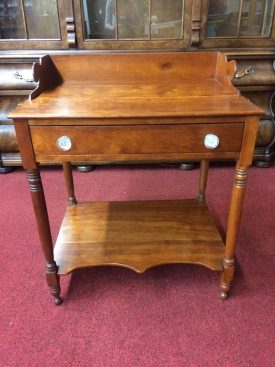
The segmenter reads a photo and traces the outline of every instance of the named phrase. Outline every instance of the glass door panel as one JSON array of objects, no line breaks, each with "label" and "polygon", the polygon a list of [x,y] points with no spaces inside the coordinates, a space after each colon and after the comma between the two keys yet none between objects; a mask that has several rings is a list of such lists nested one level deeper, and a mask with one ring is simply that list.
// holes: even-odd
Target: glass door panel
[{"label": "glass door panel", "polygon": [[23,0],[24,5],[25,17],[27,26],[28,36],[29,39],[60,39],[59,21],[58,16],[57,5],[56,0]]},{"label": "glass door panel", "polygon": [[2,40],[7,39],[13,40],[22,39],[50,39],[48,40],[56,39],[60,39],[59,19],[56,0],[0,0],[0,37]]},{"label": "glass door panel", "polygon": [[0,39],[26,39],[27,37],[24,20],[24,15],[21,2],[20,0],[4,0],[0,2]]},{"label": "glass door panel", "polygon": [[274,0],[220,0],[209,0],[208,10],[207,33],[208,38],[214,37],[237,38],[269,37],[270,36],[274,7]]},{"label": "glass door panel", "polygon": [[182,39],[183,35],[183,0],[174,0],[171,2],[164,0],[82,0],[81,3],[84,35],[84,39],[91,39],[139,40],[168,39]]},{"label": "glass door panel", "polygon": [[258,0],[256,1],[245,1],[243,2],[241,18],[240,29],[240,36],[249,37],[257,36],[260,37],[268,37],[270,34],[270,30],[272,19],[272,14],[273,0]]},{"label": "glass door panel", "polygon": [[178,39],[182,37],[183,25],[183,4],[182,0],[175,0],[171,2],[164,0],[152,0],[151,5],[151,38],[160,38],[167,39],[171,38],[174,39]]},{"label": "glass door panel", "polygon": [[117,0],[117,12],[118,34],[118,39],[144,39],[149,38],[149,0]]},{"label": "glass door panel", "polygon": [[82,3],[82,9],[84,24],[84,33],[85,39],[116,39],[117,30],[116,13],[116,4],[115,0],[84,0]]}]

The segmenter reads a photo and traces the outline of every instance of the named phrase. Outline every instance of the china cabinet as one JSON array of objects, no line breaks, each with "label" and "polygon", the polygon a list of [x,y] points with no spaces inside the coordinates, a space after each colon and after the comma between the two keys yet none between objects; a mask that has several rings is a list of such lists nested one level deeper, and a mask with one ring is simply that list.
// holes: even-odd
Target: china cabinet
[{"label": "china cabinet", "polygon": [[275,100],[275,22],[274,14],[275,0],[176,0],[170,1],[158,0],[0,0],[0,170],[5,173],[11,166],[22,165],[19,153],[12,120],[7,118],[8,113],[19,103],[23,101],[36,88],[37,82],[33,77],[32,70],[33,65],[45,51],[49,54],[78,55],[111,52],[180,52],[205,52],[209,50],[224,51],[230,59],[236,60],[236,71],[233,83],[240,91],[245,96],[262,108],[265,112],[260,121],[254,155],[254,162],[262,167],[271,165],[275,155],[275,124],[274,120]]}]

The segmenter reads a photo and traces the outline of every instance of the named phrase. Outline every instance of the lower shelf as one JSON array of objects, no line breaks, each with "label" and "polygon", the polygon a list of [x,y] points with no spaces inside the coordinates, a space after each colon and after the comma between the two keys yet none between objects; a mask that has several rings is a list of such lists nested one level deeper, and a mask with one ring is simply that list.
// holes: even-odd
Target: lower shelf
[{"label": "lower shelf", "polygon": [[224,254],[224,244],[206,205],[195,200],[183,200],[181,201],[144,201],[122,202],[101,202],[81,203],[67,208],[54,251],[55,259],[59,269],[59,274],[67,274],[76,269],[90,266],[109,265],[123,266],[142,273],[147,269],[156,265],[176,263],[187,263],[203,265],[213,270],[222,270],[221,264]]}]

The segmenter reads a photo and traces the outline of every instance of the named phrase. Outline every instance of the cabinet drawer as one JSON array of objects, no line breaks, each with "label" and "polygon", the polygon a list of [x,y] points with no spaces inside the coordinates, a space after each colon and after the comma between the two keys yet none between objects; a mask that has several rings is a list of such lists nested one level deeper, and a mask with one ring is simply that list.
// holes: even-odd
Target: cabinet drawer
[{"label": "cabinet drawer", "polygon": [[248,61],[247,59],[241,60],[237,60],[236,76],[233,81],[234,85],[239,87],[244,86],[275,85],[275,76],[274,69],[275,71],[275,66],[273,58],[267,59],[251,59],[250,57]]},{"label": "cabinet drawer", "polygon": [[[30,129],[35,154],[40,156],[47,155],[70,155],[119,154],[158,154],[181,153],[203,153],[211,151],[214,152],[239,152],[241,147],[243,128],[243,123],[228,123],[226,124],[195,124],[173,125],[106,126],[40,126],[32,126]],[[216,148],[210,149],[205,146],[205,136],[209,134],[217,136],[219,142]]]}]

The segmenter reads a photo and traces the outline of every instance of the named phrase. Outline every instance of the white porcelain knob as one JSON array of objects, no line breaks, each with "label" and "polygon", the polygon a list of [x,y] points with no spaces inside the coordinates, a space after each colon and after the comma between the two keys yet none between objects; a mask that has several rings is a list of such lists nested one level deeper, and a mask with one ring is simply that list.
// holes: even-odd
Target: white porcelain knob
[{"label": "white porcelain knob", "polygon": [[218,147],[219,143],[219,137],[213,134],[207,134],[204,139],[204,144],[206,148],[210,149],[214,149]]},{"label": "white porcelain knob", "polygon": [[72,146],[72,142],[70,138],[71,137],[66,136],[62,136],[58,138],[56,143],[58,148],[64,151],[66,151],[70,150]]}]

